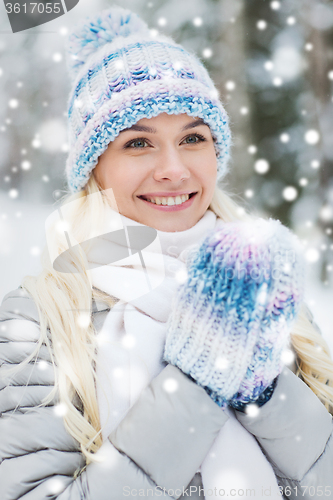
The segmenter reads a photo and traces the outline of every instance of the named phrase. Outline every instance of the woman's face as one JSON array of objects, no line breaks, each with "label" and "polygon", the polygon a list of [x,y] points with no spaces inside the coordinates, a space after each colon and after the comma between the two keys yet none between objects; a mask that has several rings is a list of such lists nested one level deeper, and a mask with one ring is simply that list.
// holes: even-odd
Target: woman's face
[{"label": "woman's face", "polygon": [[186,114],[174,115],[162,114],[150,119],[142,119],[129,129],[122,131],[101,156],[93,172],[102,189],[112,188],[117,204],[119,212],[123,215],[145,225],[167,232],[187,230],[196,224],[205,213],[213,197],[217,173],[217,161],[212,134],[209,127],[200,119],[191,117]]}]

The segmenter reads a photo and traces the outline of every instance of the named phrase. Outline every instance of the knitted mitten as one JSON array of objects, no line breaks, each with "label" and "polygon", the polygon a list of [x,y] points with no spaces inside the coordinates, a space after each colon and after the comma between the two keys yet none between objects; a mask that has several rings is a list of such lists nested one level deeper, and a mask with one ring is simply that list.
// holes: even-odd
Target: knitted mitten
[{"label": "knitted mitten", "polygon": [[258,219],[252,222],[225,223],[207,237],[197,252],[193,253],[188,262],[188,280],[179,288],[167,325],[167,335],[164,354],[164,360],[178,367],[206,389],[209,395],[222,407],[256,401],[272,384],[283,368],[282,353],[288,342],[292,323],[296,317],[301,303],[303,291],[304,268],[300,245],[296,237],[278,221]]}]

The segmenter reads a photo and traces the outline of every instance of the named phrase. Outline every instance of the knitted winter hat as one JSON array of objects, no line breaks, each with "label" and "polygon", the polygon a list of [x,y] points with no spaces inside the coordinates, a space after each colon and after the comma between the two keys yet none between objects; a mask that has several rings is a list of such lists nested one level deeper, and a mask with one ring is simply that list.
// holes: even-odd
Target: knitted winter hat
[{"label": "knitted winter hat", "polygon": [[161,113],[176,114],[186,113],[190,116],[202,118],[210,127],[212,133],[216,138],[215,145],[218,157],[218,180],[224,176],[227,170],[231,137],[227,115],[218,97],[218,93],[207,71],[198,58],[186,51],[169,37],[159,35],[155,37],[147,26],[136,14],[119,7],[112,7],[82,21],[74,29],[68,37],[67,48],[67,59],[72,81],[72,87],[68,103],[69,137],[70,152],[66,165],[66,172],[69,186],[72,192],[78,191],[84,187],[101,154],[106,150],[109,143],[115,139],[122,130],[129,128],[141,119],[154,117]]}]

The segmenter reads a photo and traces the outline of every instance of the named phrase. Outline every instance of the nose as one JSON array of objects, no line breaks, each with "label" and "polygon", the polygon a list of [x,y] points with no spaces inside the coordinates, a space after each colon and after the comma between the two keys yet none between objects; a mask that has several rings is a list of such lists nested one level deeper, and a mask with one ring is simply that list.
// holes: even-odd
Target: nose
[{"label": "nose", "polygon": [[158,155],[155,159],[154,178],[157,181],[169,180],[175,183],[180,182],[189,178],[190,176],[190,171],[186,165],[184,159],[179,151],[173,146],[170,146],[166,148],[162,148]]}]

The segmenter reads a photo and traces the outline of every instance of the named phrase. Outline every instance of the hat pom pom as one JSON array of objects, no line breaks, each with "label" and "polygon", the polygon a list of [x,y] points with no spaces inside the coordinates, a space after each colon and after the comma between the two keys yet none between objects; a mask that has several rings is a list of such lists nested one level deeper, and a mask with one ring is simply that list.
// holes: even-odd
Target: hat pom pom
[{"label": "hat pom pom", "polygon": [[91,54],[95,52],[102,46],[113,41],[114,38],[119,36],[126,37],[136,32],[149,32],[148,28],[145,22],[132,12],[126,9],[119,7],[112,7],[98,13],[96,16],[90,16],[79,23],[75,27],[68,37],[67,44],[67,63],[71,74],[74,78],[81,67],[87,60]]}]

